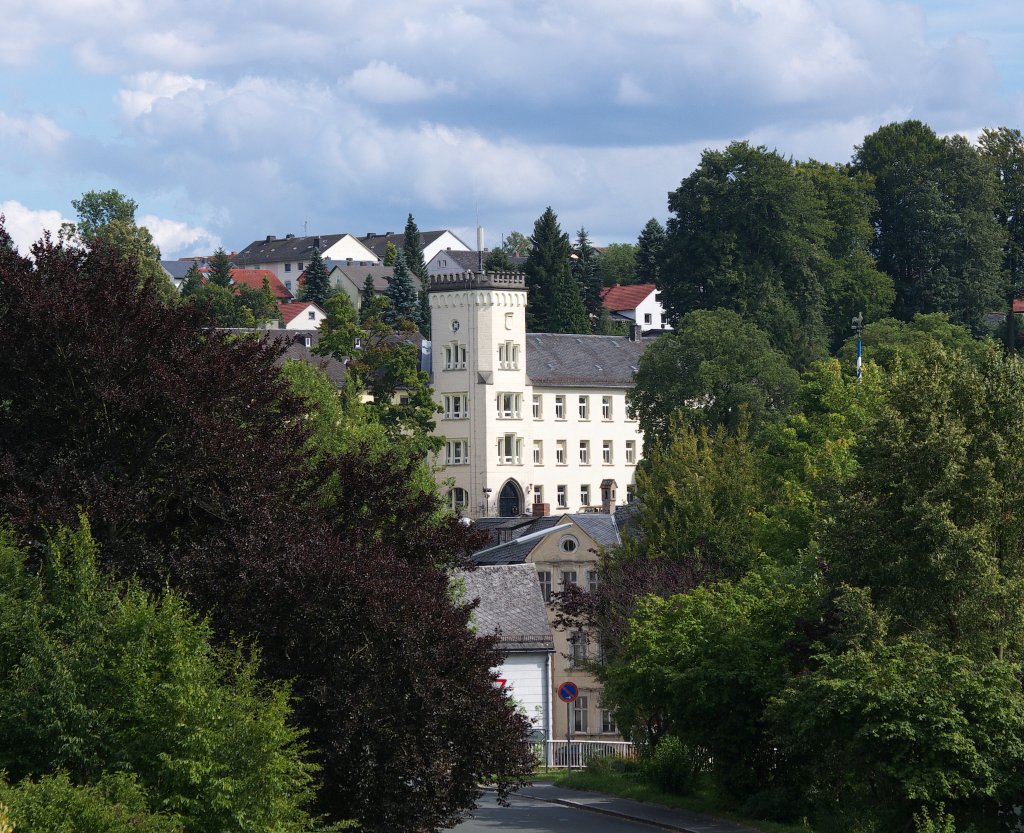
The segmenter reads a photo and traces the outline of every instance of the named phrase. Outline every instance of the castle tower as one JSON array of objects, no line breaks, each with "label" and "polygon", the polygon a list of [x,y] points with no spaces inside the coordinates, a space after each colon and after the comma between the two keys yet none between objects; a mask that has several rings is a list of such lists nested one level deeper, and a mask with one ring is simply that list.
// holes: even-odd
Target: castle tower
[{"label": "castle tower", "polygon": [[432,276],[428,290],[431,314],[433,390],[443,412],[438,416],[436,432],[447,439],[439,461],[452,484],[449,495],[452,505],[471,517],[524,514],[532,500],[533,467],[529,423],[532,393],[526,374],[526,292],[524,276],[519,273],[468,273]]}]

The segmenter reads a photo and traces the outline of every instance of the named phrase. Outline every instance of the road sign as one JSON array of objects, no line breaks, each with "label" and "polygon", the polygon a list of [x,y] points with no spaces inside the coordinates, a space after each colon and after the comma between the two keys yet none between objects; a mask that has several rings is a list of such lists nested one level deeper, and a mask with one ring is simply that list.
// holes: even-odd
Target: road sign
[{"label": "road sign", "polygon": [[499,689],[503,689],[507,683],[507,679],[503,678],[497,678],[495,681]]},{"label": "road sign", "polygon": [[570,703],[576,700],[579,694],[579,688],[574,682],[562,682],[558,688],[558,696],[563,702]]}]

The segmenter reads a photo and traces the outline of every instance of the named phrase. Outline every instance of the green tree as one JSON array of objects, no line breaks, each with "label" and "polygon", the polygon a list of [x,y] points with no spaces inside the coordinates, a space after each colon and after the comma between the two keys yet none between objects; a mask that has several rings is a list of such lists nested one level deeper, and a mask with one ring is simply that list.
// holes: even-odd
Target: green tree
[{"label": "green tree", "polygon": [[754,431],[764,422],[781,419],[788,413],[797,393],[799,377],[780,352],[772,347],[766,334],[734,312],[722,309],[694,311],[684,316],[675,331],[661,336],[649,346],[641,358],[634,387],[627,397],[630,413],[638,418],[648,447],[664,435],[674,414],[680,413],[690,425],[714,428],[720,424],[736,430],[745,412]]},{"label": "green tree", "polygon": [[1005,297],[1008,305],[1007,312],[1006,345],[1008,350],[1015,350],[1017,346],[1017,319],[1012,310],[1012,300],[1024,295],[1024,137],[1018,129],[1003,127],[995,129],[984,129],[978,141],[982,156],[994,169],[1000,185],[1001,199],[997,209],[997,219],[1006,231],[1006,239],[1003,250],[1003,266],[1006,277]]},{"label": "green tree", "polygon": [[236,286],[237,296],[237,306],[241,308],[243,317],[246,310],[256,324],[262,324],[269,321],[280,318],[280,309],[269,283],[268,279],[264,277],[261,288],[257,289],[243,284]]},{"label": "green tree", "polygon": [[[133,778],[123,773],[111,773],[102,777],[96,785],[74,785],[64,772],[54,775],[44,775],[36,781],[26,779],[15,785],[7,785],[0,777],[0,833],[10,833],[15,829],[29,833],[64,833],[68,831],[89,831],[93,833],[184,833],[179,818],[150,810],[147,793]],[[4,804],[9,807],[11,824],[5,825]]]},{"label": "green tree", "polygon": [[89,248],[106,245],[122,258],[135,264],[141,281],[152,283],[165,303],[177,302],[178,295],[172,283],[160,265],[161,254],[147,228],[137,226],[135,220],[136,202],[115,190],[102,192],[92,191],[84,193],[81,199],[71,201],[77,215],[77,223],[64,223],[59,234],[61,240]]},{"label": "green tree", "polygon": [[657,281],[659,273],[659,265],[661,254],[665,241],[665,229],[656,218],[651,218],[645,225],[638,238],[635,251],[636,279],[638,283],[653,283]]},{"label": "green tree", "polygon": [[424,258],[422,238],[411,212],[408,217],[404,232],[403,249],[404,257],[407,268],[423,282],[427,281],[427,272]]},{"label": "green tree", "polygon": [[393,328],[399,328],[404,320],[417,325],[420,319],[420,305],[419,298],[403,253],[398,253],[393,270],[393,274],[384,293],[390,303],[383,315],[383,320]]},{"label": "green tree", "polygon": [[576,241],[572,247],[571,272],[579,287],[587,317],[594,324],[590,327],[591,331],[600,317],[602,306],[600,294],[602,287],[597,250],[593,247],[585,229],[581,227],[577,233]]},{"label": "green tree", "polygon": [[424,338],[429,340],[431,337],[431,310],[428,291],[425,287],[418,293],[419,303],[419,323],[418,327],[421,334]]},{"label": "green tree", "polygon": [[504,273],[517,271],[517,267],[511,262],[509,254],[505,249],[499,247],[489,252],[484,260],[484,269],[488,272],[497,272]]},{"label": "green tree", "polygon": [[0,733],[6,739],[0,752],[0,769],[16,780],[64,771],[78,784],[99,784],[106,773],[131,772],[148,795],[150,808],[179,817],[189,831],[305,830],[310,820],[303,807],[312,799],[313,772],[299,730],[290,725],[289,688],[259,682],[258,665],[240,650],[211,648],[211,628],[197,620],[178,596],[168,590],[155,599],[132,584],[112,584],[97,571],[97,549],[85,520],[78,531],[59,531],[50,541],[39,564],[15,548],[7,532],[0,540]]},{"label": "green tree", "polygon": [[193,260],[189,267],[181,284],[180,291],[183,297],[187,297],[195,294],[205,283],[197,261]]},{"label": "green tree", "polygon": [[985,662],[994,655],[1021,660],[1024,642],[1024,475],[1014,456],[1005,452],[1024,443],[1024,417],[1019,406],[1024,390],[1024,366],[1014,357],[1005,361],[993,349],[981,364],[934,346],[896,368],[885,381],[885,400],[857,446],[858,470],[837,503],[823,543],[830,585],[868,588],[875,605],[887,619],[894,638],[907,633]]},{"label": "green tree", "polygon": [[246,297],[247,303],[243,302],[234,290],[211,282],[189,291],[184,300],[203,310],[210,326],[230,328],[253,328],[256,323],[255,310],[266,312],[263,295],[251,289]]},{"label": "green tree", "polygon": [[371,274],[367,274],[360,295],[360,305],[359,309],[361,319],[364,308],[368,310],[373,306],[373,300],[376,295],[376,291],[373,278]]},{"label": "green tree", "polygon": [[637,283],[636,264],[636,249],[633,244],[625,243],[614,243],[607,246],[600,252],[598,261],[600,274],[603,286],[624,285],[631,285]]},{"label": "green tree", "polygon": [[669,207],[674,215],[668,222],[660,282],[661,300],[672,317],[678,318],[693,310],[720,307],[733,310],[768,333],[774,346],[784,352],[794,366],[801,368],[825,353],[829,345],[827,314],[830,300],[822,272],[838,267],[828,253],[833,230],[827,208],[813,181],[776,152],[735,141],[723,151],[706,150],[697,169],[669,197]]},{"label": "green tree", "polygon": [[1001,197],[994,167],[962,136],[939,138],[929,126],[917,121],[888,124],[865,138],[854,154],[854,169],[873,175],[878,206],[874,219],[876,235],[874,249],[880,268],[893,278],[896,295],[894,316],[907,321],[916,313],[947,312],[953,322],[965,325],[976,334],[986,333],[985,315],[1001,305],[1003,253],[1006,233],[997,220]]},{"label": "green tree", "polygon": [[325,264],[318,248],[314,247],[307,267],[305,271],[302,299],[316,303],[323,307],[331,290],[330,281]]},{"label": "green tree", "polygon": [[571,328],[557,331],[564,332],[586,332],[581,327],[585,317],[578,288],[569,273],[570,246],[568,236],[562,232],[556,216],[550,205],[535,223],[530,252],[524,268],[527,293],[527,331],[532,332],[555,332],[555,320],[556,286],[558,291],[559,323]]},{"label": "green tree", "polygon": [[233,280],[231,274],[231,262],[223,247],[218,247],[210,261],[209,282],[217,286],[228,288],[233,285]]},{"label": "green tree", "polygon": [[385,253],[383,259],[383,266],[394,266],[398,251],[393,242],[388,241],[385,248]]},{"label": "green tree", "polygon": [[532,249],[532,244],[531,240],[521,233],[514,230],[504,237],[501,248],[510,256],[527,257]]},{"label": "green tree", "polygon": [[[873,361],[888,371],[895,367],[897,360],[908,361],[921,356],[939,344],[949,352],[957,351],[979,363],[988,355],[990,343],[984,340],[975,339],[970,331],[964,326],[951,323],[948,315],[944,313],[917,314],[907,323],[894,318],[887,318],[865,324],[862,336],[862,353],[865,361]],[[856,335],[850,335],[837,353],[845,368],[852,370],[856,360]]]}]

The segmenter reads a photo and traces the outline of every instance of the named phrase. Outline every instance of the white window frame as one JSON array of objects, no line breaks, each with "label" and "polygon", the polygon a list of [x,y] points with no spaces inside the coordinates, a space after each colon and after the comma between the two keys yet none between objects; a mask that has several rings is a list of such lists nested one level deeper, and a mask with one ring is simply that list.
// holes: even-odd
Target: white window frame
[{"label": "white window frame", "polygon": [[514,434],[509,433],[503,435],[498,438],[498,465],[520,465],[522,462],[523,444],[523,439]]},{"label": "white window frame", "polygon": [[519,369],[520,346],[511,340],[498,344],[498,365],[499,369],[504,369],[515,370]]},{"label": "white window frame", "polygon": [[579,419],[582,421],[588,421],[590,417],[589,399],[589,395],[580,395],[578,401],[578,409]]},{"label": "white window frame", "polygon": [[543,415],[542,399],[542,395],[538,394],[533,394],[532,399],[532,417],[535,419],[542,419]]},{"label": "white window frame", "polygon": [[468,491],[460,487],[453,487],[448,494],[449,504],[454,511],[458,511],[468,505],[469,499]]},{"label": "white window frame", "polygon": [[555,420],[565,420],[565,395],[555,395]]},{"label": "white window frame", "polygon": [[613,713],[611,709],[601,708],[601,734],[618,734],[617,724],[615,722]]},{"label": "white window frame", "polygon": [[611,465],[613,462],[613,440],[604,440],[602,443],[602,461],[604,465]]},{"label": "white window frame", "polygon": [[468,441],[463,439],[458,440],[450,440],[446,441],[446,465],[450,466],[455,465],[468,465],[469,461],[468,454]]},{"label": "white window frame", "polygon": [[467,350],[466,345],[458,342],[451,342],[445,345],[445,359],[444,370],[461,370],[466,368],[467,358]]},{"label": "white window frame", "polygon": [[543,440],[533,440],[533,461],[534,465],[543,465]]},{"label": "white window frame", "polygon": [[606,421],[611,421],[613,417],[613,402],[611,396],[602,396],[602,419]]},{"label": "white window frame", "polygon": [[557,465],[567,465],[567,440],[556,440],[555,455],[556,453],[555,461]]},{"label": "white window frame", "polygon": [[573,703],[573,732],[576,734],[589,734],[589,696],[580,694]]},{"label": "white window frame", "polygon": [[586,507],[591,505],[591,490],[589,484],[581,484],[580,489],[580,501],[582,506]]},{"label": "white window frame", "polygon": [[579,461],[580,465],[590,465],[590,440],[580,440],[579,445]]},{"label": "white window frame", "polygon": [[522,393],[501,392],[496,395],[497,413],[497,419],[521,419],[521,413]]},{"label": "white window frame", "polygon": [[552,590],[552,574],[550,570],[538,570],[538,579],[540,586],[542,598],[545,603],[550,603]]},{"label": "white window frame", "polygon": [[636,440],[627,440],[625,443],[625,462],[628,464],[636,464]]},{"label": "white window frame", "polygon": [[443,419],[448,420],[461,420],[468,419],[468,394],[460,393],[454,394],[445,394],[443,398]]},{"label": "white window frame", "polygon": [[587,587],[589,593],[595,593],[600,583],[599,573],[597,569],[591,569],[586,571]]},{"label": "white window frame", "polygon": [[567,500],[567,484],[559,484],[556,488],[556,492],[557,508],[567,508],[568,505]]}]

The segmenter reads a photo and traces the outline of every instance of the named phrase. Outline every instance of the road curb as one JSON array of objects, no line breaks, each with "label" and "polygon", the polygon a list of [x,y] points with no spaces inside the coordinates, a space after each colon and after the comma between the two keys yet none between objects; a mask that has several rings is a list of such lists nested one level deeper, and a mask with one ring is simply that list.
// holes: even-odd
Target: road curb
[{"label": "road curb", "polygon": [[559,798],[548,798],[521,791],[513,794],[535,800],[555,804],[631,821],[674,833],[699,833],[692,828],[670,824],[640,817],[635,815],[607,808],[597,807],[583,803]]}]

